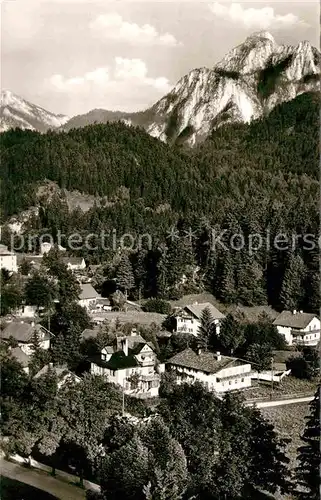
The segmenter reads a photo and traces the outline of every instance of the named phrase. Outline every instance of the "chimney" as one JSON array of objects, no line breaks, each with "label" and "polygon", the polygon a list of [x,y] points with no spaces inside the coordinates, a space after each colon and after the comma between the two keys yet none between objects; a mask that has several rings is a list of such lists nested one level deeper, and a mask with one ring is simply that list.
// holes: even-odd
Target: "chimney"
[{"label": "chimney", "polygon": [[136,328],[132,328],[130,334],[130,336],[136,336],[137,334],[137,329]]},{"label": "chimney", "polygon": [[54,366],[52,362],[51,362],[48,364],[49,368],[49,369],[53,369],[53,365]]},{"label": "chimney", "polygon": [[293,310],[293,315],[294,315],[298,312],[296,310]]},{"label": "chimney", "polygon": [[33,320],[31,323],[32,328],[33,327],[35,326],[35,322]]},{"label": "chimney", "polygon": [[300,310],[300,314],[303,314],[303,310]]},{"label": "chimney", "polygon": [[218,351],[217,350],[216,355],[217,361],[221,361],[221,353]]},{"label": "chimney", "polygon": [[122,349],[126,357],[127,355],[128,357],[128,339],[126,338],[122,340]]},{"label": "chimney", "polygon": [[200,348],[197,349],[197,353],[199,356],[202,352],[202,349]]}]

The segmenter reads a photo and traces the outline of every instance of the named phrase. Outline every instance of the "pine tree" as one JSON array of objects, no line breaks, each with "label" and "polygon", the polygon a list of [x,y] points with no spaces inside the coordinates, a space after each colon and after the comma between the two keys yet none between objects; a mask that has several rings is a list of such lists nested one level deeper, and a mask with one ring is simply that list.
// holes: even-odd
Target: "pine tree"
[{"label": "pine tree", "polygon": [[301,438],[304,443],[298,450],[298,460],[299,464],[296,470],[297,495],[300,500],[319,500],[321,494],[320,479],[320,465],[321,461],[320,444],[320,394],[321,386],[319,386],[314,399],[310,404],[310,413],[307,419],[305,429],[302,437]]},{"label": "pine tree", "polygon": [[236,296],[236,286],[235,281],[234,266],[232,257],[229,251],[223,255],[224,261],[223,259],[221,274],[219,279],[220,283],[218,286],[219,290],[219,297],[226,303],[234,303]]},{"label": "pine tree", "polygon": [[298,255],[291,254],[285,271],[280,293],[280,303],[283,308],[288,310],[292,310],[296,309],[300,306],[304,293],[302,285],[303,283],[305,272],[305,267],[302,258]]},{"label": "pine tree", "polygon": [[251,306],[256,305],[266,304],[266,292],[264,288],[263,270],[259,263],[255,260],[253,256],[249,256],[247,253],[243,256],[240,268],[237,273],[238,295],[239,300],[245,305]]},{"label": "pine tree", "polygon": [[210,311],[209,306],[202,310],[200,321],[200,325],[198,329],[198,338],[200,345],[204,347],[207,350],[210,344],[213,343],[213,338],[216,332],[214,321]]},{"label": "pine tree", "polygon": [[117,282],[120,288],[125,291],[126,297],[128,292],[129,292],[133,289],[135,285],[135,281],[134,276],[132,265],[129,259],[128,255],[124,254],[121,259],[117,271],[116,276]]},{"label": "pine tree", "polygon": [[223,320],[220,329],[219,342],[223,350],[232,355],[234,351],[244,343],[244,328],[239,322],[235,320],[232,314],[228,314]]}]

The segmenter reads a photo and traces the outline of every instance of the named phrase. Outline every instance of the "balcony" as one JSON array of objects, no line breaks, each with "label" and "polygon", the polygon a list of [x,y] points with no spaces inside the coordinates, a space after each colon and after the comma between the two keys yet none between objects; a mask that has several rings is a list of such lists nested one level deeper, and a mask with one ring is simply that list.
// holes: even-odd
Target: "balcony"
[{"label": "balcony", "polygon": [[160,375],[156,373],[151,373],[153,374],[142,375],[138,378],[143,382],[149,382],[156,381],[160,381]]}]

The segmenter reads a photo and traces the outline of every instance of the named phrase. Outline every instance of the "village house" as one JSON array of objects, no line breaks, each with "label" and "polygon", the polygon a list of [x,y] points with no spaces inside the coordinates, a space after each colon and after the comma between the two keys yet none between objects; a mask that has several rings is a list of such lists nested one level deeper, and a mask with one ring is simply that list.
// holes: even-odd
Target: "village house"
[{"label": "village house", "polygon": [[17,257],[15,253],[9,250],[7,246],[0,244],[0,269],[5,269],[10,272],[17,272],[18,269],[17,264]]},{"label": "village house", "polygon": [[277,328],[278,332],[283,335],[286,341],[289,345],[308,346],[316,346],[320,339],[320,320],[314,313],[305,313],[302,311],[293,310],[293,312],[284,310],[274,321],[273,323]]},{"label": "village house", "polygon": [[84,258],[78,257],[63,257],[62,260],[62,262],[66,265],[69,270],[74,271],[81,271],[85,269],[86,269],[86,264]]},{"label": "village house", "polygon": [[107,311],[111,311],[112,309],[112,307],[109,299],[107,298],[99,297],[96,301],[95,305],[94,306],[94,310],[91,312],[98,312]]},{"label": "village house", "polygon": [[93,308],[96,306],[97,300],[100,300],[101,298],[100,294],[95,290],[91,284],[87,283],[80,285],[81,291],[79,298],[79,305],[86,308],[86,309]]},{"label": "village house", "polygon": [[29,323],[22,321],[12,321],[0,332],[0,336],[2,340],[7,341],[13,339],[17,341],[18,345],[25,354],[31,355],[33,351],[33,339],[35,333],[38,337],[40,348],[47,350],[50,348],[50,339],[52,335],[47,329],[40,325],[33,322]]},{"label": "village house", "polygon": [[90,370],[92,374],[101,375],[107,378],[108,382],[114,383],[122,387],[124,393],[130,395],[141,398],[157,397],[160,383],[160,375],[166,367],[162,364],[158,364],[157,357],[153,345],[143,339],[140,335],[136,335],[134,330],[132,335],[115,338],[113,345],[109,345],[102,349],[100,355],[95,357],[91,361],[91,366]]},{"label": "village house", "polygon": [[[40,244],[40,254],[43,255],[47,254],[55,245],[52,243],[48,242],[44,242]],[[66,251],[66,248],[65,248],[60,245],[57,246],[57,247],[59,251]]]},{"label": "village house", "polygon": [[220,329],[220,325],[222,320],[225,316],[214,306],[210,302],[200,303],[196,302],[186,306],[177,310],[174,314],[176,321],[176,333],[189,333],[195,336],[199,335],[198,334],[199,328],[201,325],[201,320],[202,314],[205,309],[209,310],[213,320],[213,322],[216,326],[216,332],[219,336]]},{"label": "village house", "polygon": [[251,364],[233,357],[222,356],[219,352],[215,353],[204,351],[200,349],[196,352],[189,348],[175,355],[166,362],[166,371],[173,371],[176,375],[176,380],[178,384],[183,383],[193,383],[197,381],[203,383],[208,390],[218,393],[223,393],[228,391],[245,389],[251,386],[251,381],[253,374]]},{"label": "village house", "polygon": [[12,357],[22,365],[23,371],[27,374],[29,374],[29,370],[30,356],[25,353],[21,348],[22,347],[16,347],[14,348],[10,348],[10,353]]},{"label": "village house", "polygon": [[20,254],[19,254],[17,254],[17,262],[19,267],[24,262],[29,263],[32,270],[40,270],[42,264],[43,256],[41,255]]},{"label": "village house", "polygon": [[56,366],[52,363],[47,364],[32,378],[37,379],[51,372],[56,375],[57,379],[57,385],[59,389],[67,383],[72,382],[79,383],[82,379],[68,369],[67,366],[59,366],[61,365]]},{"label": "village house", "polygon": [[38,308],[38,307],[34,305],[30,305],[22,304],[15,312],[15,316],[19,317],[20,318],[35,318],[44,308],[42,307]]}]

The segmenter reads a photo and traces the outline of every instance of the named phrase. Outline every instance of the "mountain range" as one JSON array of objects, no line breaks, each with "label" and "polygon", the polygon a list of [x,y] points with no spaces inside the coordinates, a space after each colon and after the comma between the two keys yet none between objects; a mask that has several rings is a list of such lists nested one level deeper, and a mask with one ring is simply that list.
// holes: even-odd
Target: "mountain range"
[{"label": "mountain range", "polygon": [[213,130],[227,123],[246,123],[266,115],[277,105],[290,100],[303,93],[320,90],[320,69],[321,53],[306,40],[296,45],[278,45],[271,34],[265,31],[252,34],[241,44],[234,48],[217,64],[212,68],[202,68],[194,69],[178,81],[172,90],[147,110],[133,113],[95,109],[87,113],[70,118],[64,115],[56,115],[41,108],[8,91],[1,93],[0,126],[1,131],[16,127],[44,132],[49,129],[68,130],[85,126],[96,122],[103,123],[121,120],[128,124],[143,127],[149,134],[166,142],[182,142],[193,145],[205,139]]},{"label": "mountain range", "polygon": [[1,95],[0,120],[0,131],[3,132],[12,128],[19,128],[23,129],[36,130],[40,132],[45,132],[50,129],[58,128],[65,124],[69,119],[69,117],[61,114],[55,114],[39,106],[35,105],[8,90],[2,90]]}]

